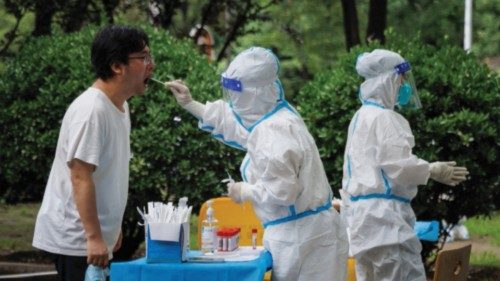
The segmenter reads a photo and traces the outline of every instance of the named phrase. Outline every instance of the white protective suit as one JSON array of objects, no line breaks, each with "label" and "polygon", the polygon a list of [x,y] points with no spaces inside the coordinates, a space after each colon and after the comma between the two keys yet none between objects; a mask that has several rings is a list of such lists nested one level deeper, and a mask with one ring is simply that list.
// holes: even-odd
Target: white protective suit
[{"label": "white protective suit", "polygon": [[254,47],[239,54],[231,63],[222,77],[222,86],[228,89],[229,103],[222,100],[206,103],[199,127],[210,132],[214,137],[227,144],[247,152],[240,169],[243,180],[241,191],[241,199],[251,201],[257,215],[265,226],[264,247],[271,252],[273,259],[272,280],[302,281],[319,280],[346,280],[346,265],[348,246],[345,228],[338,213],[331,207],[332,192],[329,184],[314,140],[308,131],[303,121],[294,108],[284,100],[283,91],[278,78],[279,63],[273,53],[266,49]]},{"label": "white protective suit", "polygon": [[376,50],[359,57],[356,66],[357,72],[366,79],[360,86],[360,95],[363,105],[355,114],[349,125],[343,172],[343,187],[341,191],[343,203],[341,214],[347,225],[350,238],[350,252],[356,259],[356,268],[357,280],[374,281],[425,281],[426,277],[420,254],[421,245],[413,229],[416,218],[410,204],[417,193],[417,185],[427,184],[430,174],[429,163],[413,155],[414,138],[407,120],[393,110],[396,102],[396,98],[401,81],[394,67],[406,61],[399,54],[385,50]]}]

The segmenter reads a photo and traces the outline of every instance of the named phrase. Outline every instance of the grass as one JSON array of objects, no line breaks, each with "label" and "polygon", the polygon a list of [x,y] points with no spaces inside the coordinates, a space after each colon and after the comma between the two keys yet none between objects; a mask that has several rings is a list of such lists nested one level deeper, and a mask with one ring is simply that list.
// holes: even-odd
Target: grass
[{"label": "grass", "polygon": [[482,266],[496,267],[500,267],[500,259],[497,255],[492,252],[487,251],[489,252],[472,253],[470,259],[470,263],[471,265]]},{"label": "grass", "polygon": [[500,212],[496,212],[492,214],[491,218],[483,218],[477,217],[471,218],[466,220],[465,224],[469,230],[470,234],[479,238],[486,238],[490,240],[492,244],[496,246],[500,246]]},{"label": "grass", "polygon": [[32,250],[31,243],[33,235],[34,225],[40,204],[20,204],[13,206],[0,204],[0,254],[4,255],[18,251],[23,251]]},{"label": "grass", "polygon": [[493,247],[498,247],[500,247],[500,212],[496,212],[491,215],[491,218],[483,217],[476,217],[468,219],[465,222],[471,237],[475,241],[484,241],[492,246],[491,250],[481,251],[475,251],[471,252],[470,265],[483,266],[500,267],[500,253],[498,248],[495,250]]},{"label": "grass", "polygon": [[[29,204],[24,204],[10,205],[0,204],[0,255],[6,255],[14,252],[23,251],[30,251],[35,249],[31,245],[36,217],[41,203],[31,203]],[[198,219],[196,215],[192,215],[190,226],[190,249],[199,249],[197,238],[197,223]]]}]

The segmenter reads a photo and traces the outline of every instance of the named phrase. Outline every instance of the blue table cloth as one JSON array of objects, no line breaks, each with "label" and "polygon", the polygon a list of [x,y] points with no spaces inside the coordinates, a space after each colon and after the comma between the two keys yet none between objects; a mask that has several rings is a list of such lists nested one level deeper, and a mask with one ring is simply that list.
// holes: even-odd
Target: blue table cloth
[{"label": "blue table cloth", "polygon": [[[174,263],[146,263],[146,259],[142,258],[127,262],[115,262],[111,263],[111,269],[110,273],[111,281],[197,281],[201,280],[208,281],[221,281],[230,280],[253,281],[262,280],[266,271],[272,268],[272,258],[269,252],[264,251],[257,260],[242,262],[218,262],[204,263],[196,262]],[[199,251],[192,251],[191,255],[199,255]]]}]

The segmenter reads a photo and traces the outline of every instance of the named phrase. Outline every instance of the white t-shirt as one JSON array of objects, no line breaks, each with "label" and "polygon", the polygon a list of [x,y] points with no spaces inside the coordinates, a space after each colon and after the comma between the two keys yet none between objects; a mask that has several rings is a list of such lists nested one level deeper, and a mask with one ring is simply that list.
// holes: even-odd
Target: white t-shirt
[{"label": "white t-shirt", "polygon": [[107,245],[111,258],[112,250],[119,236],[128,193],[130,149],[130,120],[128,104],[124,104],[125,112],[121,112],[101,90],[91,87],[74,100],[66,112],[61,127],[54,160],[47,184],[42,204],[37,219],[34,233],[33,246],[46,251],[58,254],[77,256],[87,256],[85,231],[74,201],[73,191],[68,164],[73,159],[78,159],[97,166],[92,176],[95,186],[97,211],[103,237]]}]

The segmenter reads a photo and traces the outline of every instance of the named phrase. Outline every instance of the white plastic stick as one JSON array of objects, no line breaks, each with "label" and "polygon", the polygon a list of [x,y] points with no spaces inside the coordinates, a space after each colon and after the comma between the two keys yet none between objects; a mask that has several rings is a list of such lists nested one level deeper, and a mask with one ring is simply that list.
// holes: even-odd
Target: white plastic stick
[{"label": "white plastic stick", "polygon": [[165,83],[161,81],[151,77],[150,80],[151,80],[164,86],[165,86]]}]

